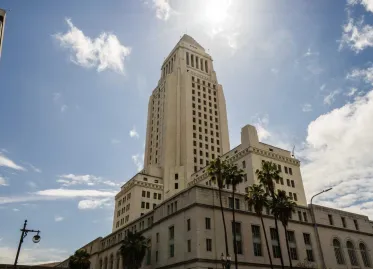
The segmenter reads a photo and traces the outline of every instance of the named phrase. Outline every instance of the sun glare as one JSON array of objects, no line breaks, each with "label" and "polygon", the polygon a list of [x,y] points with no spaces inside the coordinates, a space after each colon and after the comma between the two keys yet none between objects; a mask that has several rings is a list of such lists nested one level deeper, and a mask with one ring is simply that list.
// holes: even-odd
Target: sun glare
[{"label": "sun glare", "polygon": [[209,0],[206,6],[205,16],[208,22],[214,25],[221,23],[225,21],[228,15],[228,9],[231,3],[231,0]]}]

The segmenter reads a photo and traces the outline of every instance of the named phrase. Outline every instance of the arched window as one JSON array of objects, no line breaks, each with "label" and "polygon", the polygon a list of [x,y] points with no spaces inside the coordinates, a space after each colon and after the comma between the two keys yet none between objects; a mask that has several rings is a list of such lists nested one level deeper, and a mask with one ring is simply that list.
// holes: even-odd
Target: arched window
[{"label": "arched window", "polygon": [[114,258],[112,253],[110,256],[109,269],[114,269],[113,266]]},{"label": "arched window", "polygon": [[366,247],[364,243],[360,243],[359,246],[360,251],[365,268],[366,267],[371,267],[371,264],[368,252],[367,251]]},{"label": "arched window", "polygon": [[116,269],[120,269],[120,255],[118,252],[116,259],[117,259],[116,268]]},{"label": "arched window", "polygon": [[99,269],[103,269],[103,268],[102,265],[103,267],[103,263],[102,259],[100,259],[99,264]]},{"label": "arched window", "polygon": [[104,269],[108,269],[108,259],[109,258],[105,257],[104,262]]},{"label": "arched window", "polygon": [[358,266],[358,262],[356,254],[354,247],[354,246],[351,241],[347,241],[346,245],[347,247],[349,257],[351,265],[356,266]]},{"label": "arched window", "polygon": [[333,240],[333,244],[336,260],[338,265],[339,264],[345,264],[345,262],[341,246],[340,242],[336,239]]}]

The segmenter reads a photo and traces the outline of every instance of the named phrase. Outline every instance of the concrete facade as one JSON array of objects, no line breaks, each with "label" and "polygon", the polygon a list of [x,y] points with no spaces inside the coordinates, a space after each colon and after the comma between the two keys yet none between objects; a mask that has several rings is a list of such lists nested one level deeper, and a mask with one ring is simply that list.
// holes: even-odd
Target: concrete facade
[{"label": "concrete facade", "polygon": [[[145,237],[150,239],[151,243],[143,262],[143,269],[158,268],[221,268],[220,257],[221,253],[225,252],[222,220],[219,205],[218,191],[212,187],[204,185],[193,185],[159,204],[155,209],[107,236],[97,239],[84,247],[87,250],[91,250],[91,269],[122,269],[121,258],[119,254],[120,243],[128,231],[141,231]],[[322,264],[321,251],[327,268],[372,268],[373,234],[372,224],[366,216],[359,215],[320,206],[313,206],[318,232],[321,239],[320,249],[316,238],[315,227],[312,221],[311,207],[297,206],[287,228],[291,239],[290,246],[292,250],[292,261],[294,266],[306,260],[308,264],[321,268]],[[238,254],[239,268],[269,268],[269,261],[266,249],[264,236],[260,219],[248,207],[243,194],[238,194],[239,207],[236,214],[236,221],[240,226],[238,238],[240,254]],[[230,253],[233,261],[232,215],[229,205],[230,191],[223,191],[222,197],[224,207]],[[277,241],[271,238],[275,225],[273,217],[264,210],[263,216],[274,265],[280,265],[280,258],[274,258],[273,247],[278,245]],[[289,265],[285,241],[284,230],[279,222],[279,232],[282,251],[285,265]],[[334,246],[336,240],[340,243],[340,247]],[[330,223],[330,214],[334,221]],[[358,266],[351,265],[356,261]]]}]

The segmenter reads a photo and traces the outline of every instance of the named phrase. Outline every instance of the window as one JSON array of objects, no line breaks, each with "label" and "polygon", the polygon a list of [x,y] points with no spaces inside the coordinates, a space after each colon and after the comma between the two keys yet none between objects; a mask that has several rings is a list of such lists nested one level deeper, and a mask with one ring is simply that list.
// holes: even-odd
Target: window
[{"label": "window", "polygon": [[311,245],[311,243],[310,234],[306,233],[303,233],[303,236],[305,245]]},{"label": "window", "polygon": [[187,251],[190,252],[191,252],[191,240],[187,240]]},{"label": "window", "polygon": [[260,233],[260,226],[256,225],[252,225],[251,228],[252,228],[253,246],[254,256],[262,256],[261,236]]},{"label": "window", "polygon": [[299,200],[297,198],[297,194],[295,193],[293,193],[293,197],[295,201]]},{"label": "window", "polygon": [[172,227],[169,227],[169,240],[173,240],[174,238],[174,226],[170,226]]},{"label": "window", "polygon": [[282,166],[278,164],[278,171],[281,172],[282,171],[281,167]]},{"label": "window", "polygon": [[334,239],[333,242],[334,251],[337,263],[338,264],[345,264],[345,262],[340,242],[339,243],[338,239]]},{"label": "window", "polygon": [[159,192],[158,196],[158,200],[161,200],[161,194]]},{"label": "window", "polygon": [[345,217],[341,217],[342,224],[344,228],[346,228],[346,224]]},{"label": "window", "polygon": [[155,254],[156,258],[155,256],[156,262],[158,262],[158,251],[156,251]]},{"label": "window", "polygon": [[367,251],[366,247],[364,243],[360,243],[359,246],[360,251],[365,268],[366,267],[371,267],[371,263],[368,252]]},{"label": "window", "polygon": [[151,249],[149,246],[146,250],[146,265],[150,265],[151,263]]},{"label": "window", "polygon": [[281,185],[284,185],[284,182],[282,176],[280,179]]},{"label": "window", "polygon": [[240,208],[240,200],[237,198],[235,198],[235,208],[239,210]]},{"label": "window", "polygon": [[143,208],[144,210],[145,206],[145,202],[141,202],[141,208]]},{"label": "window", "polygon": [[159,233],[157,231],[156,236],[156,241],[158,244],[159,240]]},{"label": "window", "polygon": [[334,223],[332,215],[328,214],[329,223],[330,225],[334,225]]},{"label": "window", "polygon": [[312,249],[306,249],[307,261],[312,262],[314,262],[314,258],[313,251]]},{"label": "window", "polygon": [[289,174],[292,175],[292,168],[289,168]]},{"label": "window", "polygon": [[291,187],[295,188],[295,185],[294,180],[291,180]]},{"label": "window", "polygon": [[[232,222],[232,236],[234,230],[236,234],[236,246],[234,246],[236,250],[237,250],[236,253],[238,254],[242,254],[242,245],[241,228],[241,223],[239,222],[235,222],[237,223]],[[233,244],[234,245],[234,241]]]},{"label": "window", "polygon": [[354,246],[351,241],[347,241],[346,245],[348,252],[349,257],[351,265],[356,266],[360,265],[358,263],[358,262],[356,254],[354,247]]},{"label": "window", "polygon": [[169,247],[169,256],[170,258],[174,257],[174,244],[170,244]]},{"label": "window", "polygon": [[212,251],[212,239],[206,239],[206,251]]},{"label": "window", "polygon": [[142,193],[142,197],[146,197],[146,191],[143,190]]},{"label": "window", "polygon": [[246,168],[246,162],[244,160],[242,163],[242,167],[245,168]]},{"label": "window", "polygon": [[287,186],[290,186],[290,181],[291,180],[287,179]]},{"label": "window", "polygon": [[191,229],[191,224],[190,219],[187,219],[187,231],[190,231]]},{"label": "window", "polygon": [[298,215],[299,221],[302,221],[302,215],[301,211],[298,211]]},{"label": "window", "polygon": [[147,198],[150,198],[150,193],[151,192],[147,191]]},{"label": "window", "polygon": [[270,231],[272,243],[272,247],[273,257],[276,258],[280,258],[281,256],[281,250],[278,244],[278,234],[276,229],[274,228],[272,228],[268,231]]},{"label": "window", "polygon": [[211,228],[211,219],[209,218],[205,218],[205,228],[208,230],[212,229]]},{"label": "window", "polygon": [[149,209],[150,204],[147,202],[146,205],[146,209]]},{"label": "window", "polygon": [[285,165],[284,167],[285,173],[288,174],[288,169]]},{"label": "window", "polygon": [[186,62],[188,66],[189,64],[189,54],[190,53],[186,52]]},{"label": "window", "polygon": [[157,199],[157,193],[153,193],[153,199]]},{"label": "window", "polygon": [[356,230],[359,230],[359,226],[357,220],[356,219],[352,220],[354,221],[354,225]]},{"label": "window", "polygon": [[307,215],[307,213],[305,212],[303,212],[303,218],[305,222],[308,222]]},{"label": "window", "polygon": [[230,196],[228,199],[229,199],[229,208],[233,208],[233,200]]},{"label": "window", "polygon": [[175,189],[178,189],[178,183],[175,183]]}]

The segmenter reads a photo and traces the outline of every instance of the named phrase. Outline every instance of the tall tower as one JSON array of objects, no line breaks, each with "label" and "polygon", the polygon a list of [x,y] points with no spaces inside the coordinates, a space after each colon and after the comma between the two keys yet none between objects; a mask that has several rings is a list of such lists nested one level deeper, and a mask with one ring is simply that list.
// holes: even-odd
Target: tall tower
[{"label": "tall tower", "polygon": [[163,179],[164,197],[170,197],[187,186],[188,181],[193,173],[206,166],[213,159],[230,150],[225,100],[222,87],[218,83],[211,56],[205,52],[204,48],[188,35],[184,35],[165,60],[162,66],[160,79],[149,100],[144,168],[145,171],[158,170]]}]

